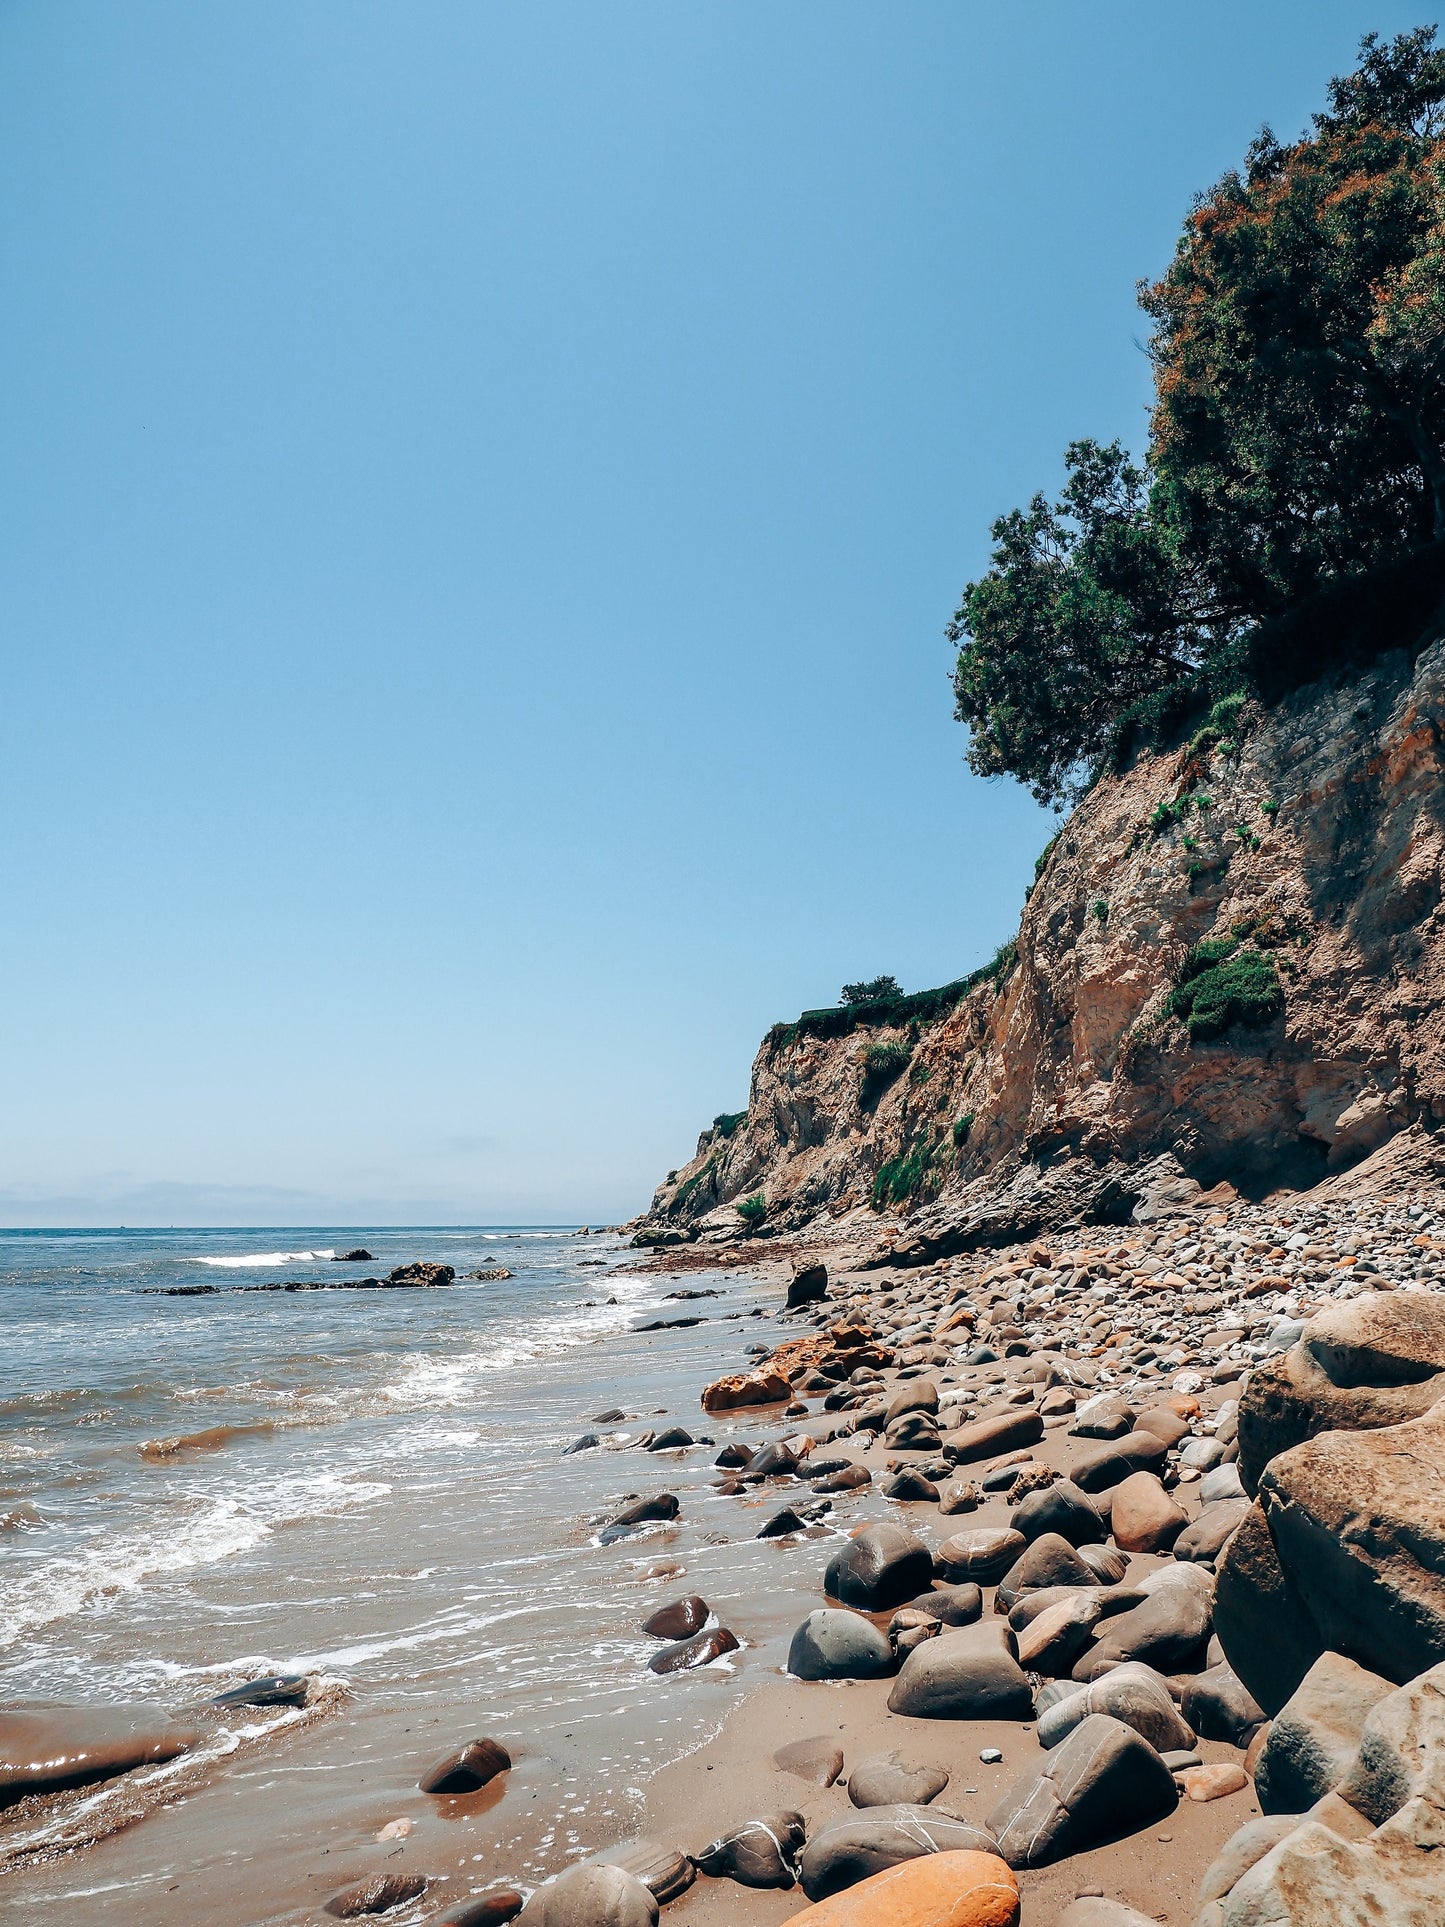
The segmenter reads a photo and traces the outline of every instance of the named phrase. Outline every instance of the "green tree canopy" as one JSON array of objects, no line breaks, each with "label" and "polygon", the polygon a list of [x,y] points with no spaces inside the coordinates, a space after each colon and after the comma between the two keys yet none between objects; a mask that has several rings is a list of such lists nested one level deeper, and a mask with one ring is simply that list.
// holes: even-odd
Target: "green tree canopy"
[{"label": "green tree canopy", "polygon": [[967,588],[947,633],[957,643],[956,714],[971,727],[970,764],[981,773],[1019,776],[1044,801],[1064,799],[1101,755],[1122,716],[1232,660],[1243,634],[1328,584],[1376,570],[1445,535],[1445,56],[1428,27],[1384,43],[1367,36],[1356,71],[1334,81],[1309,133],[1287,146],[1264,129],[1243,162],[1195,203],[1165,274],[1139,291],[1151,320],[1155,392],[1147,460],[1136,466],[1117,444],[1073,443],[1059,501],[1042,496],[994,523],[990,569]]}]

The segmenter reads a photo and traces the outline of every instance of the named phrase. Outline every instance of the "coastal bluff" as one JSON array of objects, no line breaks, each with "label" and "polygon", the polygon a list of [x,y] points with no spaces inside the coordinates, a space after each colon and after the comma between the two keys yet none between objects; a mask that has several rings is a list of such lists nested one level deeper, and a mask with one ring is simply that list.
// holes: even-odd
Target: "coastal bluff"
[{"label": "coastal bluff", "polygon": [[[948,1251],[997,1247],[1072,1223],[1121,1224],[1223,1184],[1250,1198],[1334,1178],[1404,1133],[1417,1177],[1445,1168],[1445,1046],[1445,927],[1441,905],[1445,828],[1445,640],[1300,688],[1274,706],[1236,704],[1221,732],[1206,726],[1094,783],[1041,857],[1016,936],[987,967],[940,990],[809,1012],[769,1030],[753,1064],[746,1113],[718,1118],[630,1228],[639,1245],[716,1244],[848,1222],[854,1234],[876,1223],[880,1254],[921,1263]],[[966,888],[966,851],[943,863]]]}]

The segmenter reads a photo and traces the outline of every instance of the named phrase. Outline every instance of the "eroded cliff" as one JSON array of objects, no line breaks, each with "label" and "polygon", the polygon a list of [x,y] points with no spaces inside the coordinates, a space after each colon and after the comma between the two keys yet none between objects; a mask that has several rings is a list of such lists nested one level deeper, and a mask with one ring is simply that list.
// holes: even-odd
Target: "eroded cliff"
[{"label": "eroded cliff", "polygon": [[957,1227],[1041,1186],[1055,1196],[1040,1217],[1128,1215],[1142,1182],[1227,1182],[1252,1193],[1310,1183],[1363,1157],[1406,1125],[1445,1122],[1445,913],[1440,906],[1445,833],[1445,641],[1413,658],[1397,651],[1358,677],[1309,686],[1267,711],[1245,704],[1166,755],[1148,755],[1092,788],[1051,845],[1011,946],[988,973],[897,1007],[815,1013],[768,1033],[753,1065],[747,1114],[704,1130],[694,1158],[660,1187],[639,1231],[643,1241],[737,1235],[749,1211],[767,1230],[858,1212]]}]

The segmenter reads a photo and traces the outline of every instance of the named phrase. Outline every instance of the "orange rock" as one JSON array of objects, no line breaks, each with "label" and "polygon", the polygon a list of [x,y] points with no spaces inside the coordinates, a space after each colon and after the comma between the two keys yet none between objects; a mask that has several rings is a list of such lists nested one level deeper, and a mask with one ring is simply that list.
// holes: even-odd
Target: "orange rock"
[{"label": "orange rock", "polygon": [[753,1374],[735,1374],[726,1376],[704,1387],[701,1400],[703,1409],[711,1414],[741,1407],[785,1402],[792,1398],[792,1389],[787,1379],[778,1371],[768,1370]]},{"label": "orange rock", "polygon": [[1020,1900],[1016,1877],[1001,1858],[982,1852],[956,1851],[920,1856],[872,1876],[793,1917],[799,1927],[941,1927],[1017,1927],[1020,1917]]},{"label": "orange rock", "polygon": [[1249,1784],[1249,1778],[1242,1766],[1234,1762],[1220,1762],[1187,1769],[1180,1777],[1180,1783],[1186,1796],[1193,1801],[1205,1802],[1240,1791]]}]

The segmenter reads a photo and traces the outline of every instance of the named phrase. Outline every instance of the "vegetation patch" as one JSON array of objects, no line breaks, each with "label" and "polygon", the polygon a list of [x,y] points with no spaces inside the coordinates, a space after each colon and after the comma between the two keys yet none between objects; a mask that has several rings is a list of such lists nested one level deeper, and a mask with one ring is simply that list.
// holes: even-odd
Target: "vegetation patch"
[{"label": "vegetation patch", "polygon": [[734,1208],[749,1229],[761,1224],[768,1214],[768,1206],[765,1196],[760,1192],[737,1202]]},{"label": "vegetation patch", "polygon": [[714,1129],[718,1136],[724,1140],[729,1139],[746,1120],[748,1113],[746,1109],[735,1113],[721,1113],[716,1116],[713,1122]]},{"label": "vegetation patch", "polygon": [[1167,999],[1166,1012],[1184,1022],[1192,1044],[1211,1041],[1235,1025],[1256,1029],[1270,1024],[1284,1007],[1283,990],[1272,958],[1254,947],[1241,948],[1236,937],[1204,940],[1191,949],[1180,980]]},{"label": "vegetation patch", "polygon": [[872,1190],[873,1209],[881,1209],[890,1204],[900,1205],[908,1201],[924,1187],[933,1171],[939,1143],[931,1138],[920,1142],[896,1158],[885,1163],[877,1173]]},{"label": "vegetation patch", "polygon": [[962,1113],[954,1122],[951,1131],[952,1142],[956,1150],[967,1142],[976,1114],[972,1112]]},{"label": "vegetation patch", "polygon": [[710,1158],[704,1166],[681,1184],[669,1202],[667,1209],[670,1213],[680,1210],[694,1192],[704,1185],[710,1183],[716,1175],[716,1160]]},{"label": "vegetation patch", "polygon": [[870,1046],[865,1054],[859,1093],[860,1107],[872,1108],[909,1065],[913,1053],[909,1045],[897,1039],[890,1039]]},{"label": "vegetation patch", "polygon": [[[805,1036],[836,1040],[873,1026],[927,1025],[945,1017],[976,989],[990,981],[1000,985],[1012,971],[1018,957],[1014,940],[1003,944],[988,963],[967,976],[934,989],[847,1002],[847,992],[871,988],[867,985],[845,986],[844,999],[836,1006],[804,1011],[793,1023],[777,1023],[768,1031],[766,1041],[770,1049],[789,1048]],[[871,980],[894,984],[894,978]]]}]

